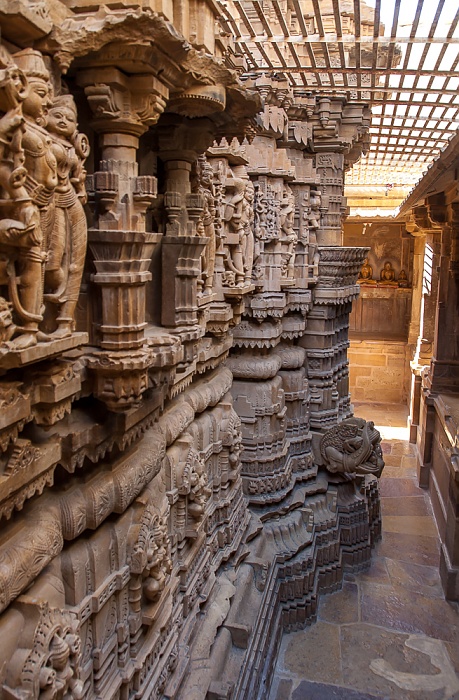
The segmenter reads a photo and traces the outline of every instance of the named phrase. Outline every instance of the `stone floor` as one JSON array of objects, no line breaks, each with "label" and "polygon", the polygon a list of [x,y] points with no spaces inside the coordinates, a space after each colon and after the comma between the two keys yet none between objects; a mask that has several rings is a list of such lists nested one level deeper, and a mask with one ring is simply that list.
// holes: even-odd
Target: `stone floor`
[{"label": "stone floor", "polygon": [[269,700],[362,700],[374,698],[389,700],[459,700],[459,605],[444,601],[438,572],[439,542],[428,494],[417,486],[413,445],[409,444],[406,426],[407,412],[404,406],[388,404],[355,404],[355,414],[373,420],[382,433],[386,466],[380,484],[383,519],[383,538],[374,551],[371,568],[364,574],[346,575],[342,590],[321,599],[316,623],[302,631],[284,635]]}]

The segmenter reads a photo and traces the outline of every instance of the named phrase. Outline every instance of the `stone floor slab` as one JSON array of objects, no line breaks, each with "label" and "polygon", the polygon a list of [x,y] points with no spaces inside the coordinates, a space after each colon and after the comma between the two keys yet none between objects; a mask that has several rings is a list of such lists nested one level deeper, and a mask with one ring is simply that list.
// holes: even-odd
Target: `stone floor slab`
[{"label": "stone floor slab", "polygon": [[411,589],[426,595],[430,595],[444,599],[444,596],[438,568],[410,563],[397,561],[392,559],[386,559],[385,563],[391,583],[396,586],[402,586],[407,589]]},{"label": "stone floor slab", "polygon": [[381,499],[381,508],[383,516],[397,515],[404,514],[402,515],[425,516],[430,516],[432,512],[430,504],[424,494],[420,494],[415,496],[403,498],[391,497]]},{"label": "stone floor slab", "polygon": [[438,599],[422,595],[415,591],[407,590],[400,586],[388,586],[369,583],[361,583],[361,618],[363,622],[367,622],[382,627],[408,633],[423,634],[429,637],[459,644],[459,616],[454,606]]},{"label": "stone floor slab", "polygon": [[[346,625],[341,628],[341,638],[343,673],[346,685],[370,695],[398,700],[448,700],[459,690],[459,679],[455,678],[454,670],[445,645],[441,642],[424,637],[405,634],[379,628],[371,624]],[[441,670],[435,655],[441,658]]]},{"label": "stone floor slab", "polygon": [[340,657],[339,627],[322,621],[318,621],[306,630],[285,635],[282,644],[286,642],[286,646],[281,650],[280,661],[280,671],[301,679],[306,678],[313,681],[342,684],[342,680]]},{"label": "stone floor slab", "polygon": [[354,622],[359,621],[359,597],[358,586],[354,583],[345,581],[341,590],[334,595],[326,596],[320,599],[318,618],[323,621],[339,624]]},{"label": "stone floor slab", "polygon": [[418,495],[423,495],[423,491],[418,487],[413,479],[409,478],[402,479],[400,478],[383,478],[380,483],[380,493],[381,497],[410,497]]},{"label": "stone floor slab", "polygon": [[371,699],[381,700],[381,696],[370,695],[367,693],[363,693],[346,688],[323,684],[314,683],[303,681],[295,690],[290,700],[373,700]]},{"label": "stone floor slab", "polygon": [[419,535],[425,537],[438,537],[438,533],[437,528],[432,518],[428,516],[415,516],[402,514],[404,515],[385,515],[383,522],[383,532],[388,532],[405,534],[410,535]]},{"label": "stone floor slab", "polygon": [[427,537],[409,534],[385,532],[382,542],[378,543],[376,550],[377,556],[381,556],[401,561],[405,561],[428,566],[439,566],[440,546],[437,539],[432,537]]}]

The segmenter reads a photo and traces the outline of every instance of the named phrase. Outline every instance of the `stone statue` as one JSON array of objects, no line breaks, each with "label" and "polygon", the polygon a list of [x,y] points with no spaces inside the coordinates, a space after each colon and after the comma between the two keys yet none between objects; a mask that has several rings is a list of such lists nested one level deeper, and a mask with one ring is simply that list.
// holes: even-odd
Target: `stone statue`
[{"label": "stone statue", "polygon": [[320,208],[322,201],[322,194],[321,190],[311,190],[309,198],[310,206],[310,211],[308,219],[309,227],[313,229],[317,229],[320,228]]},{"label": "stone statue", "polygon": [[248,180],[245,187],[242,212],[243,226],[244,226],[243,233],[242,249],[243,253],[244,273],[244,283],[250,284],[252,275],[252,271],[254,251],[254,238],[253,233],[254,211],[253,205],[254,199],[254,187],[252,182]]},{"label": "stone statue", "polygon": [[[40,53],[31,49],[26,49],[14,55],[14,60],[27,77],[29,88],[28,95],[23,103],[23,114],[25,119],[23,141],[24,154],[25,158],[24,163],[27,173],[25,185],[31,199],[39,213],[39,224],[36,237],[41,247],[41,252],[34,251],[35,263],[32,270],[32,260],[29,264],[31,269],[27,279],[26,289],[30,297],[30,305],[35,305],[35,311],[41,319],[43,296],[43,272],[42,267],[47,254],[54,217],[54,192],[58,183],[56,159],[51,147],[52,141],[46,129],[49,109],[52,105],[53,91],[48,70]],[[38,334],[30,341],[45,340],[46,336]],[[20,280],[24,284],[23,275]]]},{"label": "stone statue", "polygon": [[324,463],[328,471],[345,475],[356,475],[373,474],[379,477],[384,467],[380,443],[382,437],[372,421],[367,422],[363,419],[354,417],[346,420],[326,432],[321,441],[320,450]]},{"label": "stone statue", "polygon": [[360,271],[358,280],[357,280],[359,284],[370,285],[375,285],[377,281],[372,278],[373,272],[372,266],[370,264],[368,258],[365,258],[364,263]]},{"label": "stone statue", "polygon": [[298,237],[294,227],[295,199],[291,189],[287,184],[285,184],[281,203],[280,216],[281,237],[282,249],[282,265],[281,272],[282,278],[290,279],[294,277],[294,270],[295,250]]},{"label": "stone statue", "polygon": [[198,193],[202,195],[204,199],[204,206],[200,221],[197,226],[199,235],[203,235],[208,238],[207,244],[202,257],[203,295],[212,294],[216,247],[216,235],[214,222],[216,215],[216,198],[215,189],[213,183],[213,171],[205,156],[201,156],[198,160],[197,166],[198,180]]},{"label": "stone statue", "polygon": [[[47,85],[39,96],[35,91],[36,82],[27,80],[24,72],[12,62],[12,58],[3,51],[0,57],[0,111],[4,113],[0,120],[0,273],[1,281],[8,289],[11,316],[7,322],[8,332],[2,331],[3,351],[10,349],[24,349],[37,343],[38,324],[41,320],[43,251],[42,246],[42,234],[38,209],[31,195],[26,151],[28,144],[27,116],[24,124],[24,116],[35,109],[37,116],[41,114],[44,97],[48,90]],[[30,54],[30,49],[20,54]]]},{"label": "stone statue", "polygon": [[405,288],[409,287],[409,282],[407,276],[407,275],[404,269],[402,269],[399,274],[398,277],[397,282],[399,287],[401,288]]},{"label": "stone statue", "polygon": [[254,213],[253,209],[254,189],[252,181],[242,178],[234,178],[234,195],[226,205],[225,216],[230,232],[236,234],[236,244],[230,247],[231,252],[227,254],[226,261],[229,271],[234,274],[236,287],[244,284],[249,284],[251,280],[254,250],[253,227]]},{"label": "stone statue", "polygon": [[390,262],[386,261],[380,273],[380,284],[387,286],[394,286],[394,287],[398,286],[395,280],[395,272]]},{"label": "stone statue", "polygon": [[86,137],[78,133],[76,108],[72,95],[63,95],[55,99],[48,118],[48,131],[52,134],[51,151],[57,163],[58,184],[55,190],[52,227],[49,232],[48,249],[48,257],[45,268],[45,301],[57,304],[56,330],[51,334],[53,338],[69,336],[73,331],[74,313],[78,298],[85,259],[87,239],[87,226],[83,205],[86,201],[84,161],[89,153],[89,147]]}]

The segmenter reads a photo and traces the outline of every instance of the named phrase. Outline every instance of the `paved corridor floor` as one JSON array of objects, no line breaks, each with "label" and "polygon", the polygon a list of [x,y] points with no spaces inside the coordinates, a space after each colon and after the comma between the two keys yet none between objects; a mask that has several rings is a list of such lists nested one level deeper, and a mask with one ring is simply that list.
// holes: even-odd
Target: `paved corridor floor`
[{"label": "paved corridor floor", "polygon": [[374,549],[371,567],[367,572],[354,575],[346,574],[341,592],[321,597],[316,623],[304,630],[284,635],[269,700],[361,700],[374,698],[392,700],[459,700],[459,605],[444,600],[438,572],[439,542],[428,493],[417,486],[414,447],[408,443],[407,412],[405,406],[355,403],[355,415],[374,420],[382,435],[386,466],[380,484],[383,520],[383,538]]}]

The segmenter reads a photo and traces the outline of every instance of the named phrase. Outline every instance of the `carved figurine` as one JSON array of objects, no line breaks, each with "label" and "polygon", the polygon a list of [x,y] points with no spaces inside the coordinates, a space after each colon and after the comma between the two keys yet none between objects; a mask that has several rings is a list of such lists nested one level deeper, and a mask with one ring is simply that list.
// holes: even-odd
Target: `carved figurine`
[{"label": "carved figurine", "polygon": [[319,190],[311,190],[309,198],[310,206],[310,211],[308,219],[309,227],[313,229],[318,229],[320,226],[320,208],[322,200],[322,192]]},{"label": "carved figurine", "polygon": [[0,59],[0,111],[4,113],[0,120],[0,281],[7,288],[12,312],[16,322],[8,323],[8,333],[2,333],[3,351],[10,349],[24,349],[37,343],[38,324],[41,320],[43,254],[42,249],[42,235],[38,210],[29,192],[26,149],[27,143],[27,128],[23,116],[36,105],[36,113],[41,112],[41,98],[35,94],[35,81],[27,82],[24,72],[12,63],[12,59],[3,50]]},{"label": "carved figurine", "polygon": [[213,182],[213,171],[205,156],[201,156],[198,160],[197,168],[198,174],[198,193],[202,195],[204,199],[204,206],[198,226],[198,233],[208,238],[208,242],[202,256],[203,295],[207,295],[212,293],[216,247],[216,236],[214,223],[216,215],[216,197]]},{"label": "carved figurine", "polygon": [[169,575],[172,569],[172,563],[170,557],[170,546],[167,531],[167,526],[161,518],[155,524],[146,554],[147,559],[143,573],[144,582],[143,585],[143,591],[146,598],[152,602],[156,601],[159,595],[165,586]]},{"label": "carved figurine", "polygon": [[407,276],[407,275],[404,269],[401,269],[397,280],[398,286],[401,288],[405,288],[409,287],[409,282]]},{"label": "carved figurine", "polygon": [[390,262],[386,261],[381,271],[380,276],[380,284],[387,286],[391,286],[395,287],[398,286],[395,280],[395,272]]},{"label": "carved figurine", "polygon": [[376,283],[372,276],[373,275],[373,271],[372,267],[369,262],[368,258],[364,258],[364,263],[360,271],[358,280],[357,280],[359,284],[368,285],[375,285]]},{"label": "carved figurine", "polygon": [[254,250],[254,238],[253,233],[254,211],[253,207],[254,197],[254,187],[252,182],[248,180],[245,187],[243,205],[243,220],[244,228],[242,248],[243,252],[244,270],[244,281],[247,285],[251,282]]},{"label": "carved figurine", "polygon": [[63,95],[55,99],[48,117],[48,131],[52,134],[51,151],[57,163],[58,184],[55,191],[52,228],[49,232],[48,249],[48,257],[45,268],[45,301],[58,305],[58,312],[56,320],[57,329],[51,334],[53,338],[69,336],[73,329],[75,309],[78,299],[85,258],[87,239],[87,226],[83,205],[86,201],[84,161],[90,152],[86,137],[77,132],[77,112],[73,97],[69,95]]},{"label": "carved figurine", "polygon": [[231,256],[228,252],[226,260],[230,272],[234,273],[236,286],[250,283],[252,273],[253,257],[254,253],[253,226],[254,213],[253,209],[254,189],[252,182],[242,178],[234,178],[234,195],[226,206],[225,219],[228,223],[230,231],[236,234],[236,244],[231,246]]},{"label": "carved figurine", "polygon": [[350,418],[327,431],[321,440],[320,451],[327,470],[333,473],[339,473],[345,475],[356,475],[373,474],[379,477],[384,467],[380,443],[382,437],[372,421],[368,422],[360,418]]},{"label": "carved figurine", "polygon": [[282,277],[289,279],[294,277],[294,272],[295,250],[298,237],[294,227],[295,199],[290,187],[286,184],[283,191],[283,195],[281,203],[280,216],[280,220],[281,236],[280,240],[282,244]]}]

